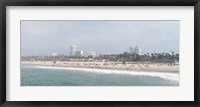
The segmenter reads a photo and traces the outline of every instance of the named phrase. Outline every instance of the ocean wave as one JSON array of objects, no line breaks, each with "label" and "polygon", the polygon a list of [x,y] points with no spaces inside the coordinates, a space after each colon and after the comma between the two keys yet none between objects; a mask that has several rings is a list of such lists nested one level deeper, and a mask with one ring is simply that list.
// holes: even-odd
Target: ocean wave
[{"label": "ocean wave", "polygon": [[179,73],[173,73],[165,72],[161,72],[145,71],[131,71],[121,70],[105,69],[99,69],[85,68],[81,68],[65,67],[59,67],[43,66],[35,66],[36,68],[47,69],[61,69],[66,70],[81,71],[96,73],[111,74],[121,74],[132,75],[145,76],[149,76],[162,78],[167,80],[179,82]]}]

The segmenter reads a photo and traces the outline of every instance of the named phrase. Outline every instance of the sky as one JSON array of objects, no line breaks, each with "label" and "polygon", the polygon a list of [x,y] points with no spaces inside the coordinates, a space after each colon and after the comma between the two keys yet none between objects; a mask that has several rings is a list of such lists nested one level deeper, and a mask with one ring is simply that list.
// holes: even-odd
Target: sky
[{"label": "sky", "polygon": [[21,55],[24,56],[50,55],[55,52],[61,54],[69,55],[70,47],[72,45],[77,45],[77,50],[90,51],[94,51],[98,54],[119,54],[125,52],[130,46],[133,47],[138,46],[142,49],[144,53],[161,52],[167,52],[174,51],[175,53],[179,53],[179,44],[180,22],[178,21],[119,21],[104,21],[97,21],[21,21]]}]

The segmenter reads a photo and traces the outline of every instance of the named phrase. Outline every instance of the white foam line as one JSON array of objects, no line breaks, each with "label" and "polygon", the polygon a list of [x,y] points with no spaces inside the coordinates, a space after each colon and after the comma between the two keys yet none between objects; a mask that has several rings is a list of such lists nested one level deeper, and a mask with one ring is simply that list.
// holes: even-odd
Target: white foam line
[{"label": "white foam line", "polygon": [[96,73],[111,74],[124,74],[133,75],[148,76],[158,77],[169,80],[179,82],[179,73],[169,73],[163,72],[165,73],[160,72],[144,71],[132,71],[120,70],[104,69],[97,69],[85,68],[81,68],[65,67],[58,67],[42,66],[36,66],[34,67],[45,69],[63,69],[67,70],[80,71],[91,72]]}]

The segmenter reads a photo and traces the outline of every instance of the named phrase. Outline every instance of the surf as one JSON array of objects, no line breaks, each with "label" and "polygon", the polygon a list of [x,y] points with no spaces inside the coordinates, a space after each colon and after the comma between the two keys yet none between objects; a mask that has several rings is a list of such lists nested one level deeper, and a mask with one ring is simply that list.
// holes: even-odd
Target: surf
[{"label": "surf", "polygon": [[90,68],[82,68],[66,67],[60,67],[44,66],[35,66],[36,68],[45,69],[56,69],[67,70],[71,70],[77,72],[81,71],[95,73],[110,74],[120,74],[127,75],[142,76],[146,76],[157,77],[168,80],[173,81],[179,82],[179,73],[164,72],[148,71],[133,71],[121,70],[105,69],[98,69],[94,68],[96,69]]}]

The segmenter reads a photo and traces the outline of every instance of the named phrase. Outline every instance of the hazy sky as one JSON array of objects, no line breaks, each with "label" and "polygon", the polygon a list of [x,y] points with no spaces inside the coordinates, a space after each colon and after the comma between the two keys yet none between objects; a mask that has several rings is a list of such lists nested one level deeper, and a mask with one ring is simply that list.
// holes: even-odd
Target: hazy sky
[{"label": "hazy sky", "polygon": [[21,56],[38,55],[49,55],[54,52],[69,55],[69,49],[72,44],[77,45],[78,50],[90,51],[94,51],[100,54],[122,53],[127,50],[130,46],[134,47],[137,46],[141,47],[144,53],[150,52],[170,52],[170,50],[177,52],[179,52],[179,42],[180,22],[178,21],[21,21]]}]

